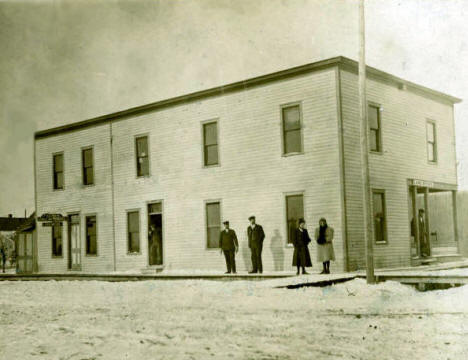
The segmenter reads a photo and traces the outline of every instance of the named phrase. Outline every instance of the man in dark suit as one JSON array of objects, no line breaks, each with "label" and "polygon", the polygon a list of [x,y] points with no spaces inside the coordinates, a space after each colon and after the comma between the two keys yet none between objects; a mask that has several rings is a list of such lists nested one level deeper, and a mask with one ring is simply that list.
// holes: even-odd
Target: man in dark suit
[{"label": "man in dark suit", "polygon": [[248,239],[248,245],[251,250],[252,271],[248,273],[262,273],[263,269],[261,255],[263,246],[263,242],[265,235],[262,226],[256,223],[255,215],[254,217],[253,215],[249,217],[250,224],[247,229]]},{"label": "man in dark suit", "polygon": [[220,233],[219,242],[219,246],[221,250],[221,253],[224,253],[226,262],[227,270],[226,274],[232,273],[236,274],[235,254],[239,249],[237,237],[235,231],[229,228],[229,221],[225,221],[223,222],[225,229]]}]

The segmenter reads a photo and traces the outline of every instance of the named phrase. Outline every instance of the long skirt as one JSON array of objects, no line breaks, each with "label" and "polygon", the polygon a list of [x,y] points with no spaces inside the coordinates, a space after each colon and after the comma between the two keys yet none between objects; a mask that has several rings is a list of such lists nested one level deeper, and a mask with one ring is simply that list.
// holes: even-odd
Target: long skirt
[{"label": "long skirt", "polygon": [[294,248],[293,261],[292,265],[294,266],[307,267],[311,267],[312,265],[310,254],[307,246],[303,247],[296,247]]},{"label": "long skirt", "polygon": [[332,260],[334,261],[335,259],[333,244],[331,242],[329,243],[321,244],[317,244],[317,261],[320,262],[324,262]]}]

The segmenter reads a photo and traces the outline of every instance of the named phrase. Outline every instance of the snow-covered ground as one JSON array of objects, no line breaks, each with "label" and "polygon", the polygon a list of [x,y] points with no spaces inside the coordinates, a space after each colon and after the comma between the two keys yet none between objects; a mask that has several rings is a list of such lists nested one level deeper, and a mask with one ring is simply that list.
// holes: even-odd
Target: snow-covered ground
[{"label": "snow-covered ground", "polygon": [[286,279],[260,281],[218,281],[196,280],[125,282],[114,283],[89,281],[0,282],[0,359],[7,359],[299,359],[468,359],[468,286],[441,291],[419,292],[410,287],[391,282],[370,286],[360,279],[325,288],[278,289],[274,286],[284,285]]}]

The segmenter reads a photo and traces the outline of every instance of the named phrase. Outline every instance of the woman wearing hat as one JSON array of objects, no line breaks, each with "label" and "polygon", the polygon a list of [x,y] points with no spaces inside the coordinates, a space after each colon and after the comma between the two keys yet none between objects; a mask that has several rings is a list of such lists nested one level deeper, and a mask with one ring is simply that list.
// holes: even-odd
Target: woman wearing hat
[{"label": "woman wearing hat", "polygon": [[335,256],[332,241],[333,241],[334,229],[326,224],[328,223],[324,217],[319,220],[319,226],[315,230],[315,238],[317,242],[317,261],[323,263],[323,270],[320,274],[330,274],[330,260],[335,260]]},{"label": "woman wearing hat", "polygon": [[305,271],[305,267],[311,267],[312,265],[310,254],[308,249],[308,245],[311,240],[305,227],[305,220],[301,218],[298,221],[298,227],[295,231],[295,235],[293,239],[294,250],[293,259],[293,266],[297,266],[297,274],[298,276],[301,268],[302,268],[302,274],[309,274]]}]

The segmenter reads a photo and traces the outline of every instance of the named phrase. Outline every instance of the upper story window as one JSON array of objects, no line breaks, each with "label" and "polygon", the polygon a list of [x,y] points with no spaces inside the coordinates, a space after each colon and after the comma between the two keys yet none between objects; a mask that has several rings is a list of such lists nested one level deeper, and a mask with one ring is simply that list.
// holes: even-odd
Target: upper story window
[{"label": "upper story window", "polygon": [[83,185],[90,185],[94,184],[94,176],[93,155],[93,150],[92,148],[82,149],[82,167],[83,181]]},{"label": "upper story window", "polygon": [[302,138],[301,111],[300,104],[296,104],[292,105],[282,106],[282,117],[283,139],[283,155],[301,153],[303,152]]},{"label": "upper story window", "polygon": [[216,120],[211,122],[205,123],[203,125],[203,142],[204,162],[204,166],[210,166],[219,164],[218,148],[218,125]]},{"label": "upper story window", "polygon": [[56,189],[63,189],[64,187],[64,179],[63,158],[63,153],[59,154],[57,154],[53,155],[53,188]]},{"label": "upper story window", "polygon": [[149,165],[148,142],[148,136],[141,136],[135,138],[136,146],[136,159],[137,175],[138,177],[145,176],[149,176]]},{"label": "upper story window", "polygon": [[437,150],[436,129],[436,125],[434,121],[427,121],[426,126],[427,151],[427,157],[428,161],[433,163],[437,162]]},{"label": "upper story window", "polygon": [[370,105],[368,107],[368,112],[369,134],[369,143],[370,147],[369,150],[375,152],[382,152],[381,129],[381,125],[380,106]]}]

